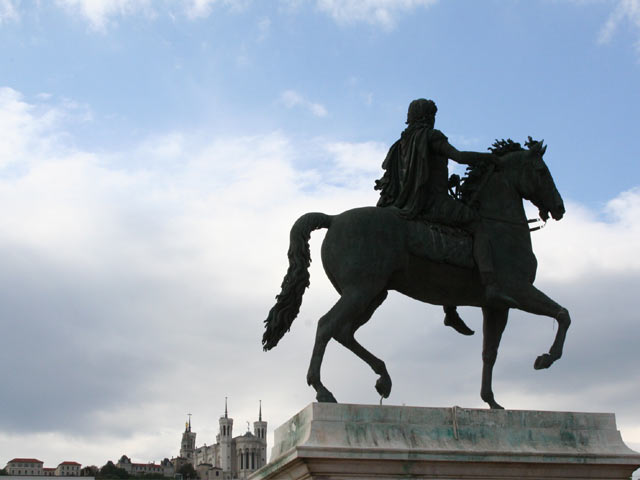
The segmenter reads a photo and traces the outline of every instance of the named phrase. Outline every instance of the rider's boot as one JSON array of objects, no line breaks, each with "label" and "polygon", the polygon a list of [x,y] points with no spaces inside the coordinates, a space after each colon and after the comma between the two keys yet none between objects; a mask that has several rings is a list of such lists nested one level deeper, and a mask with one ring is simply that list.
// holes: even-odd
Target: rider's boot
[{"label": "rider's boot", "polygon": [[468,336],[473,335],[475,332],[468,327],[458,314],[456,306],[445,306],[443,307],[445,314],[444,325],[451,327],[459,333]]}]

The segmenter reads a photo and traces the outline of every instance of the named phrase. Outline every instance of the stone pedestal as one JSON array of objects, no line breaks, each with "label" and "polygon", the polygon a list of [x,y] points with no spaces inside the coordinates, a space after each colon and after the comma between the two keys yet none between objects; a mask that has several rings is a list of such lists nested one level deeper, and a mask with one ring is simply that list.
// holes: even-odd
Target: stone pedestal
[{"label": "stone pedestal", "polygon": [[270,462],[251,476],[251,480],[274,479],[399,479],[629,479],[633,471],[640,466],[640,454],[629,449],[624,443],[616,426],[614,414],[537,411],[493,410],[454,408],[434,408],[314,403],[309,405],[276,430]]}]

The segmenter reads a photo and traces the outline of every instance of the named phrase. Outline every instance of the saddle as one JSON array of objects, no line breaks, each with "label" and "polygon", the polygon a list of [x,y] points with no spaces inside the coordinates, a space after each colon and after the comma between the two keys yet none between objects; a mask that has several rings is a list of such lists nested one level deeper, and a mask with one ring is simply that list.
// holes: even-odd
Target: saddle
[{"label": "saddle", "polygon": [[[411,254],[437,262],[467,268],[475,268],[475,261],[473,255],[473,239],[471,233],[461,228],[434,222],[423,218],[418,217],[409,224],[409,243],[408,247]],[[463,200],[462,189],[464,181],[457,174],[452,174],[448,181],[448,195],[454,200],[465,203]]]},{"label": "saddle", "polygon": [[473,242],[471,233],[459,228],[431,222],[424,220],[409,221],[408,232],[408,247],[411,254],[420,257],[426,258],[433,261],[466,268],[474,268],[475,264],[472,251]]}]

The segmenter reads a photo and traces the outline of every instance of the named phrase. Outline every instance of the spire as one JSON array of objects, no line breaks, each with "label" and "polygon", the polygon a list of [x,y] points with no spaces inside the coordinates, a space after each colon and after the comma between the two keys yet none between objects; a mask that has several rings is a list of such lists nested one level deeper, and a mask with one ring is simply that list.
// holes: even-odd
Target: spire
[{"label": "spire", "polygon": [[262,421],[262,417],[261,404],[261,400],[259,400],[259,419],[257,420]]},{"label": "spire", "polygon": [[227,397],[225,397],[225,413],[224,418],[228,418],[227,400]]},{"label": "spire", "polygon": [[190,432],[191,432],[191,418],[192,414],[188,413],[188,417],[189,417],[187,425],[187,431]]}]

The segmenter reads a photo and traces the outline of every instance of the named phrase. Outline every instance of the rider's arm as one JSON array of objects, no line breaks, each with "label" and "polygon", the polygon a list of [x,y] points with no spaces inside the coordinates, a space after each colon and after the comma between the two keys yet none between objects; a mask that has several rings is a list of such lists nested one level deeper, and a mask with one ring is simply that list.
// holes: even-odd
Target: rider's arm
[{"label": "rider's arm", "polygon": [[442,139],[433,145],[438,152],[455,161],[460,164],[473,165],[479,162],[485,161],[490,162],[494,162],[494,155],[491,153],[484,153],[468,151],[460,151],[451,145],[449,143],[446,139]]}]

